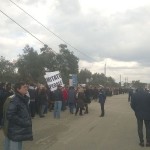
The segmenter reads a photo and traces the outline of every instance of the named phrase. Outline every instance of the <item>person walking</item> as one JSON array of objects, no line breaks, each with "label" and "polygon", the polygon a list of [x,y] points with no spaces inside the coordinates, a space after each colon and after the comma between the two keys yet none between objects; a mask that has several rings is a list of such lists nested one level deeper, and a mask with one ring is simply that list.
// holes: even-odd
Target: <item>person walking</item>
[{"label": "person walking", "polygon": [[131,102],[132,97],[133,93],[133,88],[132,90],[131,86],[128,92],[128,102]]},{"label": "person walking", "polygon": [[84,91],[85,95],[84,103],[85,105],[85,112],[83,113],[88,114],[89,113],[88,106],[88,104],[92,103],[91,102],[91,98],[90,100],[91,94],[88,86],[86,86]]},{"label": "person walking", "polygon": [[36,107],[35,103],[36,91],[33,83],[31,84],[30,85],[28,90],[30,97],[30,104],[29,105],[31,117],[34,118],[35,116],[35,111],[36,113],[35,109]]},{"label": "person walking", "polygon": [[28,89],[26,83],[22,82],[19,82],[15,84],[14,88],[15,94],[12,96],[7,98],[7,99],[4,104],[3,113],[3,129],[5,137],[4,146],[4,150],[22,150],[22,142],[24,141],[33,140],[32,129],[32,123],[30,115],[28,103],[28,99],[26,95]]},{"label": "person walking", "polygon": [[150,147],[150,93],[146,91],[142,88],[138,88],[140,89],[137,89],[135,93],[133,95],[131,101],[131,107],[135,113],[136,118],[137,120],[138,134],[140,142],[139,145],[143,147],[144,147],[144,143],[143,130],[143,122],[144,122],[146,129],[146,147]]},{"label": "person walking", "polygon": [[75,106],[76,98],[76,94],[75,90],[73,86],[71,86],[70,88],[69,86],[68,97],[68,104],[70,111],[71,115],[72,113],[73,115]]},{"label": "person walking", "polygon": [[66,110],[66,106],[68,101],[68,91],[66,87],[62,87],[63,100],[62,103],[62,111],[65,111]]},{"label": "person walking", "polygon": [[84,108],[84,102],[85,96],[83,87],[79,86],[81,87],[78,87],[76,95],[76,100],[77,98],[76,102],[77,101],[76,107],[75,116],[77,116],[79,110],[80,110],[79,115],[82,116],[83,115],[82,111]]},{"label": "person walking", "polygon": [[54,105],[54,118],[58,118],[59,120],[61,111],[62,105],[62,103],[63,97],[61,89],[62,87],[59,85],[58,85],[56,90],[54,92],[54,102],[55,100]]},{"label": "person walking", "polygon": [[40,118],[46,117],[44,115],[44,114],[46,107],[47,109],[48,101],[48,97],[46,89],[44,86],[41,86],[41,89],[38,96],[39,96],[39,107],[40,105],[39,110],[39,114]]},{"label": "person walking", "polygon": [[104,89],[100,89],[99,92],[99,101],[101,108],[101,113],[100,117],[104,117],[105,112],[104,107],[105,101],[106,99],[106,95],[104,91],[102,90]]}]

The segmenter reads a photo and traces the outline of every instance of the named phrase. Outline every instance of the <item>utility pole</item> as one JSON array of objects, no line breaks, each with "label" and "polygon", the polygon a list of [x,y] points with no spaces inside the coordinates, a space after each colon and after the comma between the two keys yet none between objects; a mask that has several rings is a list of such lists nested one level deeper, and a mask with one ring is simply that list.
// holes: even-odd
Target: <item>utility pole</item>
[{"label": "utility pole", "polygon": [[120,76],[120,87],[121,85],[121,74]]},{"label": "utility pole", "polygon": [[105,62],[104,70],[104,74],[106,77],[106,64]]},{"label": "utility pole", "polygon": [[124,85],[126,88],[127,84],[127,78],[125,76],[125,83]]}]

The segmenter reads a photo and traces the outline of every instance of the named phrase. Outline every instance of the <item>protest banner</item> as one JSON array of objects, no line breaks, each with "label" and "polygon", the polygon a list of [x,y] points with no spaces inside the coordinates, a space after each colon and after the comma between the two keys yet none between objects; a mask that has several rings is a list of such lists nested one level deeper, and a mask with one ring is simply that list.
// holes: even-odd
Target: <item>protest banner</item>
[{"label": "protest banner", "polygon": [[56,90],[58,85],[59,85],[63,86],[63,82],[59,71],[54,71],[56,72],[46,72],[46,76],[45,74],[44,76],[49,87],[51,91],[52,91]]},{"label": "protest banner", "polygon": [[77,87],[78,83],[77,78],[77,74],[69,74],[69,86],[72,86]]}]

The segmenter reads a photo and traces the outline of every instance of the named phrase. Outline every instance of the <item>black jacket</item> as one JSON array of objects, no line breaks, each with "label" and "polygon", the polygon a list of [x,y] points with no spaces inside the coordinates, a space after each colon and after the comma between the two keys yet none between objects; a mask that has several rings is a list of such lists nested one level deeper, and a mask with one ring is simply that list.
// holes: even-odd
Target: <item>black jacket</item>
[{"label": "black jacket", "polygon": [[36,91],[34,87],[30,86],[29,87],[28,91],[30,96],[30,100],[35,101],[36,93]]},{"label": "black jacket", "polygon": [[140,119],[146,120],[150,120],[150,93],[147,92],[143,90],[141,90],[137,91],[137,92],[133,94],[133,96],[131,100],[131,106],[134,111],[137,118]]},{"label": "black jacket", "polygon": [[42,105],[46,105],[48,102],[48,96],[46,91],[41,91],[39,94],[39,104]]},{"label": "black jacket", "polygon": [[[6,114],[6,118],[8,122],[8,126],[7,133],[8,138],[13,141],[20,141],[33,140],[32,131],[32,124],[30,115],[28,105],[28,98],[25,96],[23,96],[18,93],[16,93],[14,97],[13,97],[8,105],[4,107]],[[7,104],[7,99],[6,102]]]},{"label": "black jacket", "polygon": [[58,89],[54,91],[54,100],[57,101],[62,101],[63,99],[62,91],[59,89]]},{"label": "black jacket", "polygon": [[106,95],[104,91],[102,90],[100,90],[99,93],[99,103],[105,103],[106,97]]},{"label": "black jacket", "polygon": [[5,90],[2,88],[0,88],[0,115],[4,114],[3,113],[3,106],[5,99]]},{"label": "black jacket", "polygon": [[91,90],[87,89],[83,92],[85,93],[85,97],[84,102],[87,103],[91,103],[90,97],[91,95],[90,96],[90,91]]}]

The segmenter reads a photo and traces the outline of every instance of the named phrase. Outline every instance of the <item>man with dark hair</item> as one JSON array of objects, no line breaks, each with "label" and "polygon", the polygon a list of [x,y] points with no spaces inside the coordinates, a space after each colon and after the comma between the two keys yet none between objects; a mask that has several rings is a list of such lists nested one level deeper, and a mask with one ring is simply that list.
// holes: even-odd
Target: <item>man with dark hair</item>
[{"label": "man with dark hair", "polygon": [[150,93],[149,93],[143,89],[141,88],[137,89],[136,91],[133,95],[131,101],[131,106],[135,113],[136,119],[137,117],[138,133],[140,141],[139,145],[143,147],[144,147],[143,129],[143,122],[144,122],[146,129],[146,147],[150,147]]},{"label": "man with dark hair", "polygon": [[132,97],[133,93],[133,88],[132,90],[131,86],[128,92],[128,102],[131,102]]},{"label": "man with dark hair", "polygon": [[3,128],[5,137],[4,150],[22,150],[22,141],[33,140],[32,131],[32,124],[30,115],[29,110],[28,103],[28,99],[26,95],[27,91],[27,87],[26,83],[22,82],[18,82],[20,83],[16,83],[14,87],[15,93],[15,95],[8,97],[4,104],[3,113],[4,123]]},{"label": "man with dark hair", "polygon": [[104,117],[105,113],[104,106],[106,98],[106,95],[103,89],[100,89],[99,92],[99,101],[101,108],[101,113],[100,117]]}]

